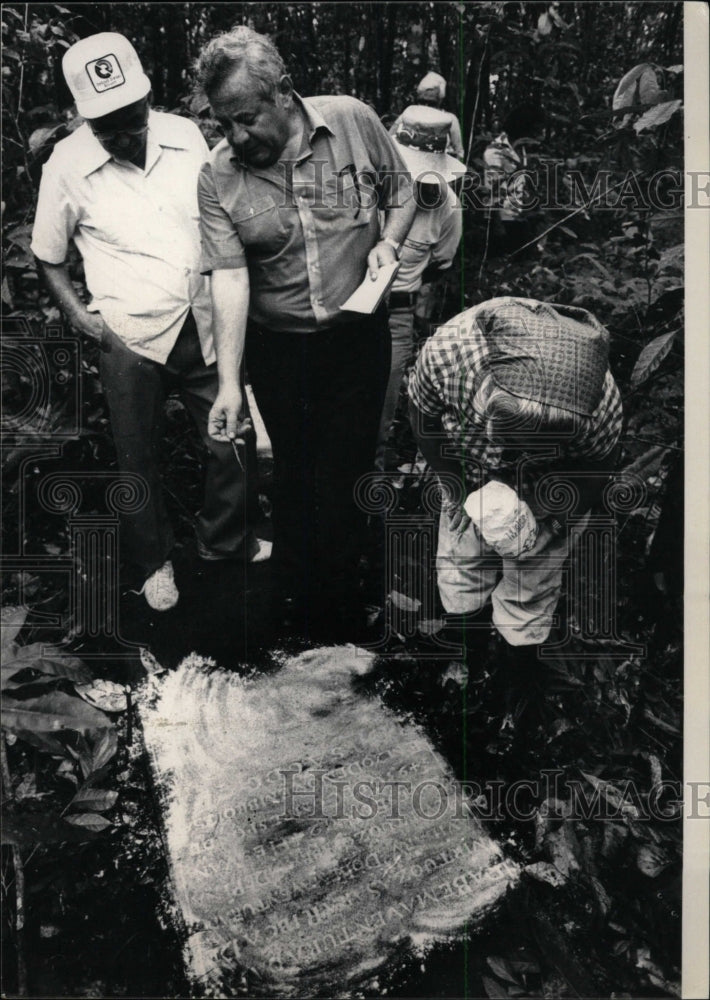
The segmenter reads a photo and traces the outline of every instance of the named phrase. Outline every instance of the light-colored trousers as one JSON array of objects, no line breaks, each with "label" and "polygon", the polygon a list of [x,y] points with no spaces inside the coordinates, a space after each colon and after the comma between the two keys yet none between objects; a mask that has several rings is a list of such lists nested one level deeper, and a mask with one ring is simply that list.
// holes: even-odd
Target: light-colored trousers
[{"label": "light-colored trousers", "polygon": [[[448,516],[443,512],[440,518],[436,564],[438,589],[444,609],[447,613],[463,614],[478,611],[491,599],[493,625],[509,644],[514,646],[538,644],[546,640],[554,623],[554,614],[561,592],[564,564],[570,553],[569,532],[553,537],[541,533],[535,546],[524,559],[502,558],[485,542],[472,521],[462,533],[450,529]],[[577,524],[577,530],[582,530],[587,518]]]}]

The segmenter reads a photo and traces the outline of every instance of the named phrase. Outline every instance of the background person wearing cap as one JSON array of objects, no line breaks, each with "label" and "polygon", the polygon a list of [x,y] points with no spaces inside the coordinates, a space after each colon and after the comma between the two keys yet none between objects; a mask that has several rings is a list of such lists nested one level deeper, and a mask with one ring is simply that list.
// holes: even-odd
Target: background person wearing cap
[{"label": "background person wearing cap", "polygon": [[[623,421],[620,395],[608,366],[608,333],[591,314],[580,308],[507,297],[486,301],[454,317],[425,343],[409,381],[410,419],[422,453],[434,471],[461,485],[458,499],[449,494],[441,512],[437,558],[437,582],[444,610],[473,631],[468,646],[488,635],[484,628],[489,619],[506,641],[511,665],[534,671],[536,648],[548,638],[562,583],[563,563],[570,550],[565,516],[550,510],[538,488],[544,477],[550,498],[568,476],[578,499],[566,517],[583,518],[600,497],[614,463]],[[538,534],[534,548],[516,558],[501,558],[485,542],[462,508],[466,495],[493,479],[506,482],[530,507],[537,520]]]},{"label": "background person wearing cap", "polygon": [[[422,79],[417,86],[415,103],[420,106],[426,106],[440,110],[446,118],[448,129],[446,152],[459,159],[463,159],[464,151],[459,120],[453,113],[443,110],[443,105],[446,93],[446,82],[442,76],[434,72],[429,72]],[[401,115],[390,128],[390,134],[394,134],[400,123]]]},{"label": "background person wearing cap", "polygon": [[445,153],[449,126],[446,113],[430,107],[414,105],[404,110],[392,137],[414,181],[417,210],[411,227],[401,246],[400,255],[401,265],[394,282],[389,300],[389,319],[392,342],[392,364],[381,418],[375,467],[383,471],[386,463],[386,447],[397,405],[404,374],[412,360],[414,349],[414,321],[418,294],[424,282],[431,281],[450,268],[460,242],[462,229],[460,201],[449,185],[455,178],[466,173],[466,165]]},{"label": "background person wearing cap", "polygon": [[[390,367],[391,344],[385,306],[368,315],[341,310],[341,306],[369,274],[394,261],[416,210],[411,181],[402,157],[373,110],[349,95],[301,97],[295,93],[281,56],[269,38],[242,25],[210,41],[199,58],[198,79],[225,134],[201,172],[199,188],[204,272],[211,272],[218,357],[223,388],[212,410],[211,431],[219,440],[242,399],[237,376],[243,351],[257,403],[273,446],[274,466],[273,511],[274,534],[273,567],[282,627],[300,632],[350,636],[363,625],[365,611],[359,587],[359,560],[365,545],[366,517],[354,498],[357,480],[372,469],[380,415]],[[384,223],[380,226],[378,203],[383,207]]]},{"label": "background person wearing cap", "polygon": [[[197,519],[198,548],[203,558],[254,557],[261,551],[251,527],[257,512],[254,432],[244,426],[246,478],[229,443],[214,442],[207,432],[208,413],[219,391],[208,280],[201,275],[196,178],[209,150],[198,128],[189,120],[150,110],[151,86],[132,45],[119,33],[100,33],[79,41],[64,53],[63,73],[85,123],[56,146],[43,171],[31,245],[47,283],[74,328],[101,346],[101,382],[107,399],[120,470],[143,476],[147,500],[141,509],[122,518],[121,541],[124,560],[139,569],[147,602],[158,611],[174,606],[178,598],[170,554],[175,542],[163,502],[157,454],[161,438],[164,394],[177,387],[209,450],[204,505]],[[74,289],[65,263],[70,239],[82,255],[91,303],[85,306]]]}]

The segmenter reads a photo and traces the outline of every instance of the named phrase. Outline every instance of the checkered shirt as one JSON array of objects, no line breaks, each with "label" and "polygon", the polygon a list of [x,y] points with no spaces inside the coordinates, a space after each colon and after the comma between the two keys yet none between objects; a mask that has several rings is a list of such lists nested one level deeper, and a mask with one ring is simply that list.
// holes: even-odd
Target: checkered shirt
[{"label": "checkered shirt", "polygon": [[[489,313],[494,302],[488,301],[466,310],[438,329],[424,346],[409,379],[409,397],[423,414],[441,419],[443,455],[461,462],[468,487],[475,490],[486,480],[486,472],[506,469],[503,450],[487,439],[485,420],[474,410],[473,399],[482,379],[487,372],[492,351],[476,318],[483,306]],[[611,372],[607,371],[600,401],[583,430],[564,442],[558,441],[561,453],[555,459],[587,460],[595,463],[607,457],[619,440],[623,423],[623,413],[620,395]],[[541,447],[552,444],[549,440]]]}]

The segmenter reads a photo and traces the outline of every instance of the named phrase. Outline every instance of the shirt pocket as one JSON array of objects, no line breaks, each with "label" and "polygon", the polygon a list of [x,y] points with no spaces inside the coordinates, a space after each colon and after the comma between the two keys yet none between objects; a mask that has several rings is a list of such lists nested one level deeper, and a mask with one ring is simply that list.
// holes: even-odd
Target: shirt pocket
[{"label": "shirt pocket", "polygon": [[431,255],[434,244],[434,240],[413,240],[406,236],[401,245],[400,260],[404,263],[418,264],[423,260],[428,261]]},{"label": "shirt pocket", "polygon": [[319,218],[335,221],[340,220],[349,227],[365,226],[371,221],[373,213],[376,209],[376,194],[371,184],[367,182],[363,185],[354,179],[350,174],[324,180],[322,204],[312,206]]},{"label": "shirt pocket", "polygon": [[287,230],[277,206],[272,197],[264,196],[251,201],[248,206],[239,205],[230,215],[242,243],[246,247],[251,247],[262,252],[275,253],[285,245],[287,238]]}]

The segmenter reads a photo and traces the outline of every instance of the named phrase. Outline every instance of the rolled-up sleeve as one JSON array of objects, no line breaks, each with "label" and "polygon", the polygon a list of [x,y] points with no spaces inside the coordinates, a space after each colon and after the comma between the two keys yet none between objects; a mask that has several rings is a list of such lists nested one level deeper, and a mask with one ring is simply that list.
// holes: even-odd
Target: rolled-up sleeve
[{"label": "rolled-up sleeve", "polygon": [[69,243],[73,236],[78,222],[78,212],[62,179],[60,172],[51,157],[43,169],[32,235],[31,250],[39,260],[57,265],[65,262]]},{"label": "rolled-up sleeve", "polygon": [[200,270],[204,274],[209,274],[213,270],[242,268],[247,266],[244,246],[228,214],[220,202],[214,180],[210,162],[202,166],[198,181],[198,200],[200,216],[200,229],[202,249]]},{"label": "rolled-up sleeve", "polygon": [[408,203],[414,194],[412,180],[406,164],[390,136],[373,110],[362,104],[363,130],[368,152],[377,169],[378,207],[386,212],[393,208],[401,207]]}]

